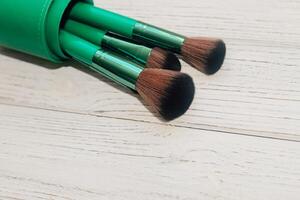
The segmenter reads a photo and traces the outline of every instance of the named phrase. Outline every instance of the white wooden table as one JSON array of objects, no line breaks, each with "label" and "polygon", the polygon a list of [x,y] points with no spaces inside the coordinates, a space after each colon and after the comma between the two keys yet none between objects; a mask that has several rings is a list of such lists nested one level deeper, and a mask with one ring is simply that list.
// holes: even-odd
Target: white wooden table
[{"label": "white wooden table", "polygon": [[0,48],[0,200],[118,200],[122,199],[135,200],[157,200],[242,199],[274,199],[292,200],[300,198],[300,27],[300,0],[255,0],[251,1],[229,0],[211,0],[207,1],[193,0],[123,0],[95,0],[97,5],[191,36],[204,35],[220,37],[226,41],[228,48],[228,55],[224,67],[217,75],[209,77],[203,75],[184,64],[183,70],[193,76],[197,88],[195,101],[186,115],[179,119],[167,124],[154,117],[134,94],[95,74],[87,74],[80,65],[73,63],[62,66],[9,50]]}]

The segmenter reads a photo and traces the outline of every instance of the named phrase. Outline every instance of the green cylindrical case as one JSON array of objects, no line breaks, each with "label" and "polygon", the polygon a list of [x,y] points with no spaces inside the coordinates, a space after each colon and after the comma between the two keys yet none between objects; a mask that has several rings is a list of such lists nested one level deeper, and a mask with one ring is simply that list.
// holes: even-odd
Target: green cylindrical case
[{"label": "green cylindrical case", "polygon": [[[68,58],[63,52],[60,45],[59,34],[60,26],[63,20],[64,14],[70,5],[79,0],[0,0],[0,46],[2,46],[43,58],[58,63]],[[93,4],[93,0],[81,0],[85,2]]]}]

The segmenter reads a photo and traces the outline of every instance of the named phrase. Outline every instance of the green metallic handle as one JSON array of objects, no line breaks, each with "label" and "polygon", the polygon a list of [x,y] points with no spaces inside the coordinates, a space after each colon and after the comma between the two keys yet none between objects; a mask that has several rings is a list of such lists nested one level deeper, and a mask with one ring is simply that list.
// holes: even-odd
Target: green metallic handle
[{"label": "green metallic handle", "polygon": [[183,44],[186,38],[183,36],[160,28],[141,22],[135,20],[103,9],[95,7],[86,3],[78,2],[71,10],[70,14],[70,18],[71,18],[89,25],[108,31],[113,32],[128,38],[144,42],[154,46],[160,47],[178,53],[180,53]]},{"label": "green metallic handle", "polygon": [[141,45],[138,45],[118,39],[110,36],[106,35],[106,31],[101,30],[78,22],[73,20],[67,20],[65,23],[64,28],[65,30],[82,38],[96,45],[97,45],[122,52],[124,54],[128,55],[133,58],[145,65],[146,64],[151,53],[152,49],[149,48]]},{"label": "green metallic handle", "polygon": [[146,65],[146,64],[151,53],[152,49],[149,48],[141,45],[137,45],[132,43],[121,40],[113,37],[105,36],[102,42],[105,47],[122,52],[122,53],[131,57],[138,61],[144,65]]},{"label": "green metallic handle", "polygon": [[182,46],[185,40],[185,37],[181,35],[162,29],[142,22],[137,22],[135,26],[133,31],[132,38],[139,41],[142,41],[149,44],[173,51],[177,52],[175,53],[180,53],[181,49]]},{"label": "green metallic handle", "polygon": [[131,89],[136,90],[135,85],[138,78],[143,69],[142,67],[136,64],[129,61],[125,58],[118,55],[112,52],[103,50],[97,46],[82,39],[66,31],[62,30],[60,32],[60,40],[62,48],[72,57],[77,60],[83,63],[91,69],[118,83]]},{"label": "green metallic handle", "polygon": [[93,59],[93,63],[99,66],[103,66],[103,67],[111,72],[118,77],[122,78],[121,84],[125,85],[130,88],[134,90],[136,89],[135,85],[140,74],[143,70],[143,68],[136,64],[127,60],[123,57],[121,57],[113,52],[101,50],[96,53]]}]

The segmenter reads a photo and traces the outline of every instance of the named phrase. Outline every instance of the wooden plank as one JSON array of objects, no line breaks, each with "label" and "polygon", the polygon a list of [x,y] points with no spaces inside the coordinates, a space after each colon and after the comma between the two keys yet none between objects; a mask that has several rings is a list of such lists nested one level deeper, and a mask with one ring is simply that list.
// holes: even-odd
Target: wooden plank
[{"label": "wooden plank", "polygon": [[0,199],[6,200],[27,199],[33,200],[48,199],[66,200],[99,199],[158,199],[162,200],[173,199],[208,199],[256,199],[297,199],[299,195],[300,179],[300,147],[299,142],[295,142],[234,135],[221,135],[217,133],[138,122],[67,113],[0,105]]},{"label": "wooden plank", "polygon": [[264,44],[273,45],[280,45],[300,47],[300,29],[299,25],[300,18],[299,14],[300,4],[299,0],[270,0],[250,1],[228,0],[224,1],[220,0],[201,1],[193,0],[187,0],[183,1],[175,0],[130,1],[104,0],[96,1],[96,5],[145,21],[170,29],[175,30],[187,35],[201,35],[218,36],[227,39],[233,39],[237,41],[243,40],[253,41]]}]

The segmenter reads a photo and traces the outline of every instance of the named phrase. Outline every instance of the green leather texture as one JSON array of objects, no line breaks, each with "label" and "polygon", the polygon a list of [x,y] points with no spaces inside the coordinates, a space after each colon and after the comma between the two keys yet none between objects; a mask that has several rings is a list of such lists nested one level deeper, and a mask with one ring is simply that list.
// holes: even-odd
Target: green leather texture
[{"label": "green leather texture", "polygon": [[[61,62],[68,57],[66,57],[60,47],[59,38],[59,31],[61,22],[65,11],[71,2],[76,0],[0,0],[0,46],[2,46],[36,56],[55,62]],[[92,0],[86,0],[86,2],[92,3]]]}]

